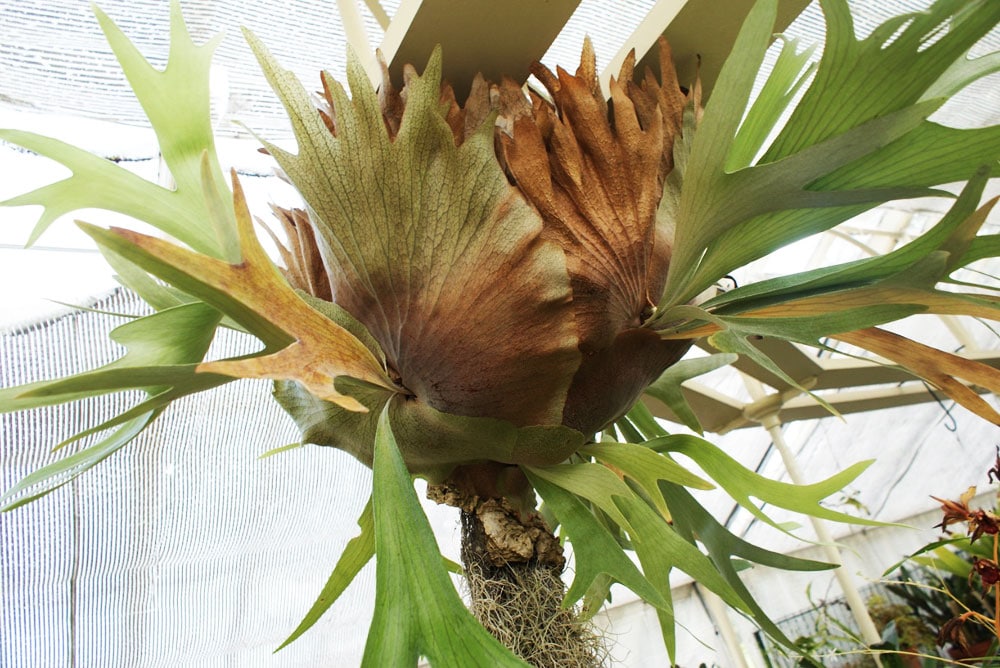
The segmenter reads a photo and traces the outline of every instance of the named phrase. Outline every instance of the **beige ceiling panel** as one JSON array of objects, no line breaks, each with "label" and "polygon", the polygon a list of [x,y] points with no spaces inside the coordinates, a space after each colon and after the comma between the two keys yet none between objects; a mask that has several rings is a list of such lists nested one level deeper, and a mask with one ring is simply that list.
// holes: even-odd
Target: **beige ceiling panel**
[{"label": "beige ceiling panel", "polygon": [[[803,372],[819,369],[815,376],[796,375],[813,391],[839,389],[837,393],[823,392],[822,397],[842,415],[930,402],[940,398],[918,379],[897,367],[854,359],[823,360],[822,366],[809,367],[816,363],[792,344],[782,343],[786,349],[775,348],[769,351],[781,368]],[[778,409],[781,422],[831,417],[831,412],[807,394],[798,393],[785,384],[779,393],[770,394],[759,402],[744,405],[735,399],[691,380],[683,385],[684,394],[706,431],[718,433],[760,425],[752,416]],[[773,374],[742,357],[734,366],[751,376],[768,384],[775,382]],[[673,412],[662,403],[649,397],[644,397],[645,402],[656,417],[678,422]],[[993,351],[965,355],[969,358],[1000,369],[1000,355]]]},{"label": "beige ceiling panel", "polygon": [[496,81],[503,73],[522,82],[526,80],[531,63],[541,58],[578,5],[580,0],[426,0],[420,1],[404,0],[392,21],[383,41],[382,52],[389,62],[391,75],[401,80],[403,64],[412,63],[420,72],[436,44],[441,44],[444,56],[444,76],[453,86],[459,100],[463,99],[476,72],[481,71],[487,78]]},{"label": "beige ceiling panel", "polygon": [[[460,100],[465,95],[472,78],[478,70],[495,81],[504,73],[524,82],[531,62],[541,58],[579,4],[579,0],[404,0],[395,14],[381,46],[394,77],[400,77],[404,64],[411,63],[421,70],[436,43],[443,46],[445,75],[455,88]],[[601,76],[605,85],[609,76],[617,73],[625,54],[632,48],[643,58],[636,72],[643,72],[645,64],[656,65],[656,39],[664,33],[672,45],[681,83],[693,81],[700,54],[702,83],[708,94],[752,4],[752,0],[658,0]],[[775,32],[783,29],[808,5],[808,0],[780,0]],[[609,16],[613,15],[613,3],[609,3]]]},{"label": "beige ceiling panel", "polygon": [[[639,64],[635,70],[640,76],[647,66],[659,72],[656,41],[660,34],[665,35],[671,45],[681,85],[692,83],[699,70],[697,57],[701,57],[700,74],[704,94],[707,99],[744,20],[753,4],[753,0],[659,0],[646,19],[636,30],[604,73],[604,83],[612,75],[617,76],[621,63],[629,49],[635,48]],[[808,0],[780,0],[775,28],[776,33],[785,29],[808,4]]]}]

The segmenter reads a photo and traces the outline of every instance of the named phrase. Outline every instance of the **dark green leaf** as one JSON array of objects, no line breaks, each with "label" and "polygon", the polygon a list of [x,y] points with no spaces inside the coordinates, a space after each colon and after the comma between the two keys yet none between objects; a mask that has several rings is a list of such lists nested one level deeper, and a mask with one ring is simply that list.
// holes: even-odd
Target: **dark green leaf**
[{"label": "dark green leaf", "polygon": [[[602,574],[632,590],[650,604],[659,607],[668,607],[667,602],[642,574],[610,534],[576,496],[526,469],[533,486],[553,511],[562,527],[562,536],[573,543],[575,563],[575,573],[573,581],[566,594],[564,605],[569,606],[585,597],[584,612],[593,615],[603,602],[603,596],[595,599],[590,594]],[[603,587],[595,587],[602,592]]]},{"label": "dark green leaf", "polygon": [[[642,441],[658,437],[667,435],[666,431],[657,421],[647,406],[642,401],[638,401],[629,411],[626,416],[631,423],[638,429],[643,437]],[[671,368],[677,367],[676,364]],[[683,360],[679,364],[683,364]]]},{"label": "dark green leaf", "polygon": [[790,647],[792,643],[763,610],[755,597],[751,594],[738,576],[738,572],[747,560],[763,565],[786,570],[803,571],[817,571],[837,567],[833,564],[801,559],[769,551],[749,543],[734,535],[712,517],[694,498],[689,492],[679,485],[664,482],[660,484],[661,492],[673,512],[674,526],[678,533],[689,541],[698,540],[704,545],[717,569],[748,606],[755,623],[777,640]]},{"label": "dark green leaf", "polygon": [[738,359],[738,355],[730,353],[721,353],[703,357],[684,359],[668,368],[659,378],[646,388],[645,393],[661,401],[691,430],[702,434],[701,424],[682,393],[681,386],[684,381],[733,363]]},{"label": "dark green leaf", "polygon": [[376,591],[375,612],[369,632],[362,665],[368,668],[414,668],[422,655],[436,668],[482,666],[528,666],[504,647],[479,624],[466,609],[442,563],[432,530],[416,496],[409,473],[405,467],[390,426],[388,411],[383,411],[377,427],[374,452],[372,509],[374,514],[376,562]]},{"label": "dark green leaf", "polygon": [[[632,545],[642,565],[644,575],[669,603],[670,597],[669,574],[672,568],[678,568],[718,595],[731,606],[739,610],[748,611],[748,607],[714,567],[708,558],[698,550],[696,546],[678,535],[668,522],[607,468],[597,464],[588,463],[527,469],[534,479],[539,478],[589,501],[606,513],[614,521],[629,533]],[[661,607],[657,610],[669,655],[674,655],[674,620],[672,607]]]}]

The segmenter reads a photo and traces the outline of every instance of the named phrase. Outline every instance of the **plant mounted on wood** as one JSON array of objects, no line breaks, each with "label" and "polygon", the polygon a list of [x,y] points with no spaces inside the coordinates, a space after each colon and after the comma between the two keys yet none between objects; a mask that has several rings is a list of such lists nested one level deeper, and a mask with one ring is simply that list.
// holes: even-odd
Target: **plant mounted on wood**
[{"label": "plant mounted on wood", "polygon": [[[263,143],[302,200],[302,209],[274,211],[287,234],[280,268],[261,249],[238,177],[225,178],[216,155],[209,116],[208,72],[215,41],[195,46],[174,4],[170,61],[163,72],[152,68],[105,14],[97,17],[157,135],[176,187],[168,190],[70,145],[17,129],[0,131],[0,138],[60,162],[73,172],[69,178],[4,202],[45,207],[32,242],[61,214],[96,206],[149,223],[170,239],[81,223],[128,285],[157,310],[112,334],[128,351],[112,365],[73,377],[0,390],[0,409],[13,412],[115,391],[142,390],[147,398],[112,420],[89,428],[72,440],[107,431],[99,443],[28,477],[2,498],[7,510],[45,494],[124,446],[178,398],[243,378],[273,380],[275,398],[302,430],[302,442],[345,449],[374,470],[372,497],[359,520],[361,532],[347,547],[319,600],[291,641],[322,614],[373,556],[377,556],[376,610],[365,653],[366,666],[412,665],[423,655],[435,665],[556,665],[560,659],[512,654],[468,612],[450,581],[412,485],[412,476],[425,477],[435,498],[462,508],[466,524],[466,568],[501,573],[562,569],[556,531],[575,548],[576,573],[561,602],[593,615],[617,581],[657,608],[669,652],[675,647],[669,573],[681,569],[787,644],[737,575],[734,559],[790,569],[821,569],[829,566],[769,552],[729,533],[688,492],[714,484],[682,467],[672,455],[688,456],[719,487],[762,520],[777,525],[750,499],[837,521],[864,522],[819,505],[863,471],[864,462],[815,485],[797,487],[757,477],[703,438],[668,434],[638,400],[647,390],[665,401],[697,432],[701,428],[677,389],[684,378],[745,356],[786,377],[750,340],[761,335],[817,346],[827,337],[868,349],[899,363],[986,419],[1000,424],[1000,415],[960,380],[998,391],[996,370],[919,344],[877,327],[916,313],[961,314],[1000,320],[995,292],[941,290],[957,269],[1000,252],[997,236],[976,236],[994,202],[978,201],[1000,155],[1000,128],[956,130],[926,120],[957,90],[997,68],[995,55],[968,61],[965,52],[1000,21],[1000,3],[940,0],[925,12],[893,19],[859,42],[845,1],[823,0],[828,43],[817,65],[796,41],[780,36],[781,55],[756,100],[750,92],[772,37],[776,2],[762,0],[752,9],[706,106],[701,107],[697,85],[683,93],[663,45],[660,76],[635,72],[629,59],[604,100],[588,46],[576,74],[534,68],[546,91],[526,94],[514,82],[477,80],[461,105],[441,76],[441,53],[437,50],[420,74],[408,67],[400,90],[387,77],[376,91],[355,59],[348,64],[349,93],[326,73],[319,105],[253,34],[245,35],[295,129],[296,153]],[[886,255],[751,284],[707,299],[702,295],[732,270],[889,200],[938,194],[935,185],[967,181],[942,221],[916,240]],[[261,351],[241,358],[203,361],[218,327],[241,329],[262,341]],[[680,361],[692,342],[706,336],[723,353],[707,360]]]}]

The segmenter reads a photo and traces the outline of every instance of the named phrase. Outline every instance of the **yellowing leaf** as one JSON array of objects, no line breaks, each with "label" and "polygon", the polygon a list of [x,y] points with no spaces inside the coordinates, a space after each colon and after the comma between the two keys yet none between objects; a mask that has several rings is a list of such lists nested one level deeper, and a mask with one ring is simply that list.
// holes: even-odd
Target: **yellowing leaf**
[{"label": "yellowing leaf", "polygon": [[146,270],[226,313],[265,343],[264,354],[245,358],[208,362],[198,366],[198,372],[216,373],[234,377],[296,380],[318,397],[352,410],[366,410],[360,402],[335,390],[333,380],[339,376],[346,376],[398,391],[375,357],[360,340],[310,306],[290,287],[256,240],[242,189],[234,174],[233,179],[236,216],[242,260],[239,264],[232,264],[187,250],[165,240],[118,228],[107,231],[91,226],[83,226],[99,243],[128,258]]},{"label": "yellowing leaf", "polygon": [[875,328],[837,334],[833,338],[869,350],[897,363],[934,385],[954,400],[981,417],[1000,426],[1000,414],[973,390],[958,380],[960,378],[1000,395],[1000,371],[990,366],[935,349],[893,333]]},{"label": "yellowing leaf", "polygon": [[978,294],[971,295],[893,285],[879,285],[868,288],[850,289],[835,293],[792,301],[747,312],[745,316],[756,318],[778,318],[824,316],[836,312],[856,308],[891,304],[923,307],[925,313],[943,315],[967,315],[995,320],[1000,319],[1000,305],[993,304],[990,297]]}]

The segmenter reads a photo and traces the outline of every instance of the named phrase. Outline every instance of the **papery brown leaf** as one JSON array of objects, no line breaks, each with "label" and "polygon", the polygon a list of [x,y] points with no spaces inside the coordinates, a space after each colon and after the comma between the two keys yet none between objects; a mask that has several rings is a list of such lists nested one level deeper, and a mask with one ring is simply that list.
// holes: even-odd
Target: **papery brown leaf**
[{"label": "papery brown leaf", "polygon": [[268,226],[261,224],[277,247],[284,265],[282,272],[288,282],[295,288],[321,299],[331,301],[332,297],[329,278],[323,265],[322,257],[317,246],[314,232],[306,211],[302,209],[286,209],[272,204],[271,210],[282,226],[288,246],[282,243]]},{"label": "papery brown leaf", "polygon": [[1000,414],[973,390],[958,380],[960,379],[1000,395],[1000,371],[990,366],[935,349],[899,335],[876,328],[869,328],[850,332],[836,334],[830,337],[876,353],[899,364],[933,385],[964,407],[990,422],[1000,425]]},{"label": "papery brown leaf", "polygon": [[481,73],[477,73],[472,82],[469,95],[463,108],[464,118],[464,125],[462,141],[476,131],[491,114],[493,107],[493,88],[489,82],[485,80]]},{"label": "papery brown leaf", "polygon": [[499,85],[494,87],[495,98],[493,101],[493,105],[502,117],[514,118],[532,114],[533,107],[530,97],[526,98],[523,92],[523,87],[510,77],[504,76]]},{"label": "papery brown leaf", "polygon": [[606,117],[608,109],[606,100],[601,90],[597,75],[596,56],[592,42],[589,37],[585,37],[582,49],[580,64],[576,72],[576,79],[584,83],[589,89],[590,93],[593,98],[602,108]]},{"label": "papery brown leaf", "polygon": [[[526,99],[522,86],[508,77],[503,77],[500,84],[491,88],[491,105],[498,110],[497,127],[503,134],[509,137],[513,135],[513,127],[516,120],[533,114],[533,106],[537,97],[533,92]],[[500,146],[500,139],[498,135],[497,140],[497,158],[505,171],[509,171],[505,162],[505,158]]]},{"label": "papery brown leaf", "polygon": [[444,82],[441,87],[440,104],[445,110],[445,120],[451,129],[457,146],[464,141],[466,124],[465,113],[456,100],[453,88],[449,83]]},{"label": "papery brown leaf", "polygon": [[[612,113],[598,85],[592,45],[587,40],[576,77],[560,69],[557,75],[537,63],[531,70],[551,95],[554,105],[534,95],[532,117],[521,114],[513,121],[512,136],[501,136],[501,158],[516,184],[543,215],[548,235],[558,240],[568,255],[584,350],[604,348],[625,327],[639,325],[662,290],[673,240],[657,233],[655,215],[663,189],[663,179],[672,167],[673,141],[679,133],[686,97],[678,86],[667,43],[660,41],[662,86],[650,73],[642,86],[629,81],[610,81]],[[630,75],[634,56],[623,63],[623,74]]]},{"label": "papery brown leaf", "polygon": [[667,258],[651,253],[656,209],[662,190],[656,173],[663,149],[662,126],[642,130],[628,97],[614,84],[615,126],[610,125],[602,95],[594,95],[590,82],[560,70],[557,80],[538,66],[533,70],[547,86],[559,110],[536,100],[534,114],[514,121],[513,137],[500,136],[506,163],[518,187],[539,210],[546,224],[546,235],[558,241],[566,251],[574,287],[574,302],[584,351],[605,348],[626,326],[639,326],[651,295],[662,289]]},{"label": "papery brown leaf", "polygon": [[[663,191],[663,180],[679,127],[682,104],[673,112],[679,117],[665,123],[659,98],[674,100],[664,87],[634,87],[637,102],[632,99],[625,84],[611,80],[611,110],[599,88],[592,48],[587,42],[575,77],[560,68],[555,74],[537,63],[531,70],[552,96],[552,103],[532,94],[532,113],[505,119],[513,130],[500,136],[501,159],[518,188],[543,216],[546,237],[556,241],[565,250],[573,288],[573,305],[584,358],[568,398],[563,423],[586,432],[603,426],[599,416],[615,416],[625,411],[639,390],[654,379],[687,348],[688,342],[666,342],[639,331],[663,288],[673,240],[657,224],[657,210]],[[673,92],[680,101],[685,98],[679,89]]]},{"label": "papery brown leaf", "polygon": [[[477,73],[473,80],[468,97],[463,105],[456,98],[453,88],[449,82],[443,81],[440,87],[440,103],[444,110],[444,117],[453,134],[456,145],[460,145],[482,125],[493,111],[500,107],[497,86],[486,80],[481,73]],[[384,121],[390,137],[395,138],[399,131],[406,108],[406,88],[417,74],[411,64],[404,67],[404,76],[405,82],[402,91],[396,89],[392,82],[387,64],[380,50],[375,53],[381,68],[382,80],[378,89],[378,100]],[[333,107],[333,101],[327,92],[325,106]],[[523,100],[523,95],[517,87],[519,97]]]},{"label": "papery brown leaf", "polygon": [[628,53],[624,59],[620,68],[617,80],[619,82],[630,82],[633,78],[636,59],[635,49],[633,48]]},{"label": "papery brown leaf", "polygon": [[[378,100],[386,127],[390,136],[395,137],[399,130],[405,106],[400,94],[393,86],[386,61],[381,50],[376,50],[376,57],[381,69],[382,79],[378,92]],[[332,107],[332,101],[328,93],[327,100]]]},{"label": "papery brown leaf", "polygon": [[891,284],[881,284],[867,287],[849,289],[798,299],[744,312],[741,316],[761,318],[803,317],[824,315],[838,311],[868,306],[894,304],[909,304],[924,307],[925,313],[939,315],[964,315],[994,320],[1000,318],[1000,305],[998,298],[990,295],[973,293],[957,293]]},{"label": "papery brown leaf", "polygon": [[692,341],[664,341],[650,328],[637,327],[624,330],[616,336],[610,345],[600,351],[585,355],[568,393],[563,415],[563,424],[584,433],[593,433],[604,428],[611,422],[625,414],[632,406],[640,393],[654,381],[666,368],[679,361],[692,345]]},{"label": "papery brown leaf", "polygon": [[[673,168],[673,139],[681,133],[683,112],[688,103],[692,103],[697,114],[701,110],[700,87],[696,80],[694,91],[699,94],[692,98],[683,93],[673,63],[672,51],[666,39],[661,36],[658,41],[660,72],[659,82],[648,68],[644,74],[641,83],[634,82],[632,74],[625,66],[630,62],[628,57],[623,64],[623,71],[618,80],[626,89],[628,96],[634,104],[638,118],[643,127],[649,127],[657,122],[662,123],[664,135],[664,150],[662,154],[659,176],[662,181]],[[634,53],[630,53],[631,57],[634,61]],[[628,71],[628,77],[623,76]]]}]

